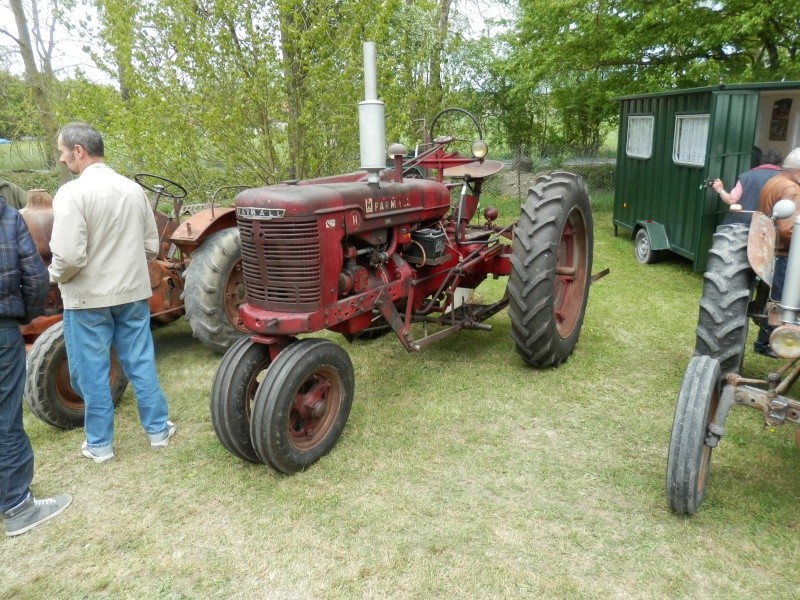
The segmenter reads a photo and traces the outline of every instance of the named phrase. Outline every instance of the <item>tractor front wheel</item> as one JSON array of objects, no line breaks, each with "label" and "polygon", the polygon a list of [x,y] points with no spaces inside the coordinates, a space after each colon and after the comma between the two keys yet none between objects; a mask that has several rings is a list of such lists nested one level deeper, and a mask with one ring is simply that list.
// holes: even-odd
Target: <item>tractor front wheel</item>
[{"label": "tractor front wheel", "polygon": [[756,277],[747,258],[748,227],[740,224],[720,225],[714,234],[704,277],[696,335],[695,356],[706,355],[719,360],[722,375],[731,372],[740,372],[744,354],[749,322],[747,313]]},{"label": "tractor front wheel", "polygon": [[250,435],[250,424],[253,400],[270,364],[269,346],[252,342],[247,336],[238,340],[223,356],[213,381],[210,405],[212,427],[216,436],[227,450],[239,458],[256,463],[261,462],[252,445]]},{"label": "tractor front wheel", "polygon": [[666,495],[669,506],[678,514],[694,514],[702,501],[708,480],[712,448],[706,444],[708,429],[715,415],[720,400],[720,366],[717,360],[708,356],[696,356],[691,358],[687,366],[677,400],[669,447],[666,480]]},{"label": "tractor front wheel", "polygon": [[185,272],[185,288],[182,296],[184,300],[186,316],[193,333],[203,344],[217,352],[223,353],[235,342],[247,332],[238,315],[239,306],[245,301],[245,287],[243,274],[239,233],[238,228],[228,228],[210,235],[192,254],[190,263]]},{"label": "tractor front wheel", "polygon": [[[27,376],[24,396],[28,407],[34,415],[49,425],[64,429],[78,428],[84,426],[84,401],[71,387],[66,347],[63,334],[63,322],[59,322],[49,328],[36,339],[28,353],[26,361]],[[113,404],[117,405],[121,399],[127,386],[128,381],[112,349],[109,382]]]},{"label": "tractor front wheel", "polygon": [[330,341],[318,339],[304,339],[289,346],[280,353],[267,371],[264,381],[257,390],[251,418],[251,440],[259,457],[279,471],[289,474],[305,469],[331,450],[338,440],[345,426],[352,405],[354,389],[354,375],[352,363],[344,350]]},{"label": "tractor front wheel", "polygon": [[567,172],[555,172],[538,178],[530,190],[514,233],[508,289],[511,332],[517,351],[528,364],[539,367],[557,366],[569,357],[577,343],[588,298],[593,248],[593,232],[591,207],[587,191],[581,177]]}]

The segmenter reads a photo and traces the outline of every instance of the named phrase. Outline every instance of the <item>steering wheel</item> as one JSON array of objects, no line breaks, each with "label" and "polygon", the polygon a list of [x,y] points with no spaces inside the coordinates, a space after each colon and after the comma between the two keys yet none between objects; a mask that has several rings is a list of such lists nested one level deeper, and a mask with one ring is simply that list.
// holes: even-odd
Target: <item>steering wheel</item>
[{"label": "steering wheel", "polygon": [[162,177],[145,173],[134,174],[134,180],[143,188],[154,193],[159,197],[166,197],[176,199],[184,198],[187,194],[187,190],[177,183]]},{"label": "steering wheel", "polygon": [[[456,140],[472,142],[478,140],[482,140],[483,136],[481,128],[477,120],[471,113],[463,108],[445,108],[435,115],[431,123],[430,130],[430,138],[433,142],[437,139],[436,132],[436,126],[439,121],[448,116],[446,120],[449,130],[446,134],[451,136]],[[473,128],[478,134],[476,138],[468,137]]]}]

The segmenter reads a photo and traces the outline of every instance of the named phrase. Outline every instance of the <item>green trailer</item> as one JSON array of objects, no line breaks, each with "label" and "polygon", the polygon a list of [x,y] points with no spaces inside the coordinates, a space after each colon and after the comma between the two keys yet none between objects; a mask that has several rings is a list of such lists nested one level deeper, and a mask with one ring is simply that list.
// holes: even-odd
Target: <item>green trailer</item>
[{"label": "green trailer", "polygon": [[691,259],[695,272],[704,272],[712,235],[729,208],[704,182],[720,177],[729,191],[735,185],[738,174],[750,168],[755,146],[762,150],[774,149],[785,155],[800,144],[800,81],[724,85],[622,97],[617,99],[620,103],[619,136],[613,220],[615,235],[620,227],[629,232],[634,242],[634,253],[639,262],[652,263],[666,251]]}]

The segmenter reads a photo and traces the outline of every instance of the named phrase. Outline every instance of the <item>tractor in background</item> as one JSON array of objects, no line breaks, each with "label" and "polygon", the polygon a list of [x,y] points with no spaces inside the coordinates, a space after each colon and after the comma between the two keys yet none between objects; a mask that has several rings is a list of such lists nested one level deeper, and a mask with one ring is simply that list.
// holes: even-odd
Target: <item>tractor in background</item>
[{"label": "tractor in background", "polygon": [[[795,219],[781,303],[768,300],[772,283],[776,240],[775,221],[793,217],[794,203],[790,200],[779,200],[771,217],[754,211],[750,226],[736,224],[719,226],[714,234],[704,278],[696,335],[695,351],[686,368],[677,400],[669,445],[666,479],[666,495],[669,508],[680,514],[694,514],[702,503],[708,482],[712,454],[725,434],[725,423],[731,409],[736,406],[746,406],[760,411],[766,425],[773,427],[786,423],[800,424],[800,402],[787,394],[800,375],[800,221]],[[750,319],[759,324],[774,327],[769,339],[770,350],[781,362],[778,368],[757,379],[741,376]],[[800,446],[800,429],[796,438]]]},{"label": "tractor in background", "polygon": [[[204,344],[220,354],[247,332],[238,315],[238,306],[244,302],[244,287],[238,231],[233,207],[214,206],[217,194],[227,188],[218,189],[208,205],[183,205],[187,191],[175,182],[151,174],[137,174],[134,178],[140,186],[153,193],[151,200],[160,241],[159,256],[148,264],[152,293],[149,301],[152,327],[167,325],[185,314],[194,335]],[[44,314],[20,328],[28,349],[25,400],[31,412],[48,424],[61,428],[82,427],[84,417],[83,399],[71,388],[61,319],[63,308],[58,286],[51,283]],[[44,190],[29,191],[27,206],[21,212],[45,264],[49,265],[51,258],[49,244],[53,222],[52,197]],[[113,353],[109,378],[114,405],[120,401],[128,382]],[[159,203],[172,201],[172,209],[168,214],[159,209]]]},{"label": "tractor in background", "polygon": [[[502,169],[501,162],[486,159],[488,148],[478,127],[468,156],[453,149],[462,140],[452,134],[438,134],[436,128],[451,113],[465,114],[477,126],[476,119],[461,109],[446,109],[431,122],[431,142],[410,158],[401,143],[385,147],[383,103],[377,99],[374,44],[365,43],[365,100],[359,104],[361,172],[244,190],[235,201],[247,301],[239,307],[242,322],[252,333],[240,339],[224,354],[212,384],[210,408],[213,430],[224,447],[235,456],[289,474],[305,469],[333,448],[345,427],[354,397],[354,370],[347,351],[331,340],[306,336],[326,329],[350,338],[393,332],[408,352],[416,352],[464,329],[489,330],[486,320],[508,307],[513,343],[524,362],[536,367],[556,367],[571,355],[581,332],[591,279],[593,235],[590,199],[581,177],[565,171],[541,176],[531,189],[516,222],[498,226],[498,209],[488,206],[476,217],[484,181]],[[487,304],[472,303],[470,293],[488,279],[509,278],[504,296]],[[385,167],[386,153],[393,167]]]}]

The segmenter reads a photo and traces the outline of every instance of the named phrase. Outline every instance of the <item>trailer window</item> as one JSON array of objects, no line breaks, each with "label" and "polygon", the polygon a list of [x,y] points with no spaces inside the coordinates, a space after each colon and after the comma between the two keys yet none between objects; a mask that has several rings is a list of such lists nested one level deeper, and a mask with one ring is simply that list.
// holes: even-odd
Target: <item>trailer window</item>
[{"label": "trailer window", "polygon": [[676,116],[673,152],[673,161],[678,164],[697,166],[703,166],[705,162],[708,131],[710,115],[688,115],[686,116]]},{"label": "trailer window", "polygon": [[651,157],[652,153],[652,148],[654,124],[654,117],[652,116],[629,116],[627,130],[626,155],[629,157],[647,159]]}]

